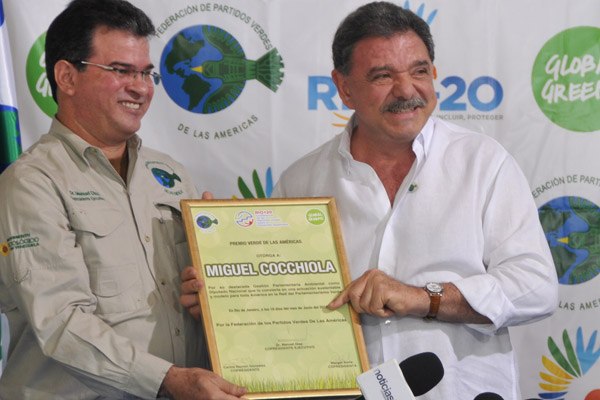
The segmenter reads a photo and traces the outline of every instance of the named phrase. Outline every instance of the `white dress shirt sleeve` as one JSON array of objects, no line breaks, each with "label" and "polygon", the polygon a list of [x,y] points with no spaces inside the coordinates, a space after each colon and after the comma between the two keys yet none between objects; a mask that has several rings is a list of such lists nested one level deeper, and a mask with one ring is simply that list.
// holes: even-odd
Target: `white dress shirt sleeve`
[{"label": "white dress shirt sleeve", "polygon": [[473,276],[454,282],[468,302],[475,310],[491,319],[494,326],[478,325],[469,325],[473,328],[484,333],[493,333],[497,328],[531,322],[549,316],[557,307],[557,278],[550,250],[539,221],[538,214],[526,180],[513,158],[507,156],[487,194],[487,203],[482,214],[484,243],[484,257],[483,262],[487,269],[487,273]]}]

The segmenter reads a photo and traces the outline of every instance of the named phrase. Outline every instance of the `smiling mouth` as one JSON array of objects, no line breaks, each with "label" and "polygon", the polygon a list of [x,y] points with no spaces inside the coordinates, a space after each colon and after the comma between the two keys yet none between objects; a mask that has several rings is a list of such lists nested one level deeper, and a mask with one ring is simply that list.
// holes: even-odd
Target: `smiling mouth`
[{"label": "smiling mouth", "polygon": [[121,102],[119,103],[129,108],[134,110],[138,110],[140,108],[140,104],[139,103],[125,102]]},{"label": "smiling mouth", "polygon": [[387,111],[394,113],[400,114],[403,113],[408,113],[413,111],[417,109],[419,107],[412,107],[412,108],[394,109],[390,109]]}]

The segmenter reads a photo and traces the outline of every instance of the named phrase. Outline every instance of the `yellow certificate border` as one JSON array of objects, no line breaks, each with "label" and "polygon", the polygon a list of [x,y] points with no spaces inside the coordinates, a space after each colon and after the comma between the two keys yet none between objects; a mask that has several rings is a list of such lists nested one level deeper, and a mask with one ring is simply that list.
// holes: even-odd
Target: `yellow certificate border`
[{"label": "yellow certificate border", "polygon": [[[330,217],[325,219],[324,223],[329,225],[339,264],[339,274],[345,288],[351,281],[335,200],[333,197],[320,197],[318,198],[257,199],[181,200],[181,208],[193,264],[202,278],[206,283],[206,276],[198,241],[204,239],[198,235],[194,220],[199,211],[205,212],[210,215],[210,211],[223,207],[291,207],[326,206]],[[217,338],[213,323],[213,314],[224,310],[217,310],[211,303],[205,286],[199,292],[199,296],[202,313],[203,325],[208,345],[211,364],[213,371],[223,377],[222,365],[217,346]],[[328,389],[316,388],[308,390],[277,391],[249,392],[244,398],[253,399],[297,398],[332,396],[351,396],[360,394],[360,389],[356,386],[346,388]],[[363,335],[358,314],[346,303],[342,308],[346,308],[351,320],[351,334],[354,338],[360,364],[358,367],[362,373],[370,369]],[[256,354],[259,363],[261,354]],[[217,230],[210,234],[219,234]]]}]

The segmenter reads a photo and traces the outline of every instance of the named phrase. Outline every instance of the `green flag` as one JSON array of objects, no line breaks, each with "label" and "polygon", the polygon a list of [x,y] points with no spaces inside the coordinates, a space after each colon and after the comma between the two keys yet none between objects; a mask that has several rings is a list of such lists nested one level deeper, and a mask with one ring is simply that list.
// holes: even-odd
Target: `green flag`
[{"label": "green flag", "polygon": [[22,150],[21,147],[20,134],[17,109],[16,108],[0,104],[0,173],[12,162],[18,157]]}]

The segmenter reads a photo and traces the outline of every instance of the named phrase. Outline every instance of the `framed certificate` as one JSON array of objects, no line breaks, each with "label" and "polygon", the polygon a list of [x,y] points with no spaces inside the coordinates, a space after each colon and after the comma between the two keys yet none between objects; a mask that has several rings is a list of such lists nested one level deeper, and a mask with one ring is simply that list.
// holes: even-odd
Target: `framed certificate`
[{"label": "framed certificate", "polygon": [[247,398],[258,399],[350,396],[360,394],[355,377],[369,369],[366,350],[358,316],[348,304],[332,311],[326,307],[350,281],[349,273],[334,198],[233,200],[182,200],[181,205],[193,261],[205,284],[199,294],[213,371],[229,381],[248,388]]}]

